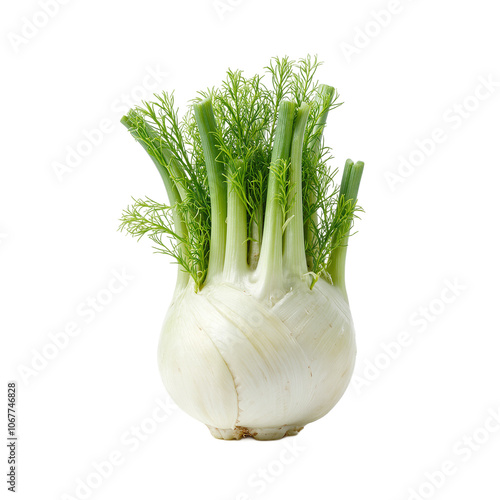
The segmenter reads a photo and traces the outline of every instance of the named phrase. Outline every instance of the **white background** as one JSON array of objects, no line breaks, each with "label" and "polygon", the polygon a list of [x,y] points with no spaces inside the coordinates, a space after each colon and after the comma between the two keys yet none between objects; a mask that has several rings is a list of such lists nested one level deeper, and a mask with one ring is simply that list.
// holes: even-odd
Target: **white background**
[{"label": "white background", "polygon": [[[88,498],[208,499],[213,500],[332,498],[352,499],[499,499],[500,427],[488,415],[500,412],[498,218],[500,85],[498,13],[492,0],[457,1],[403,0],[398,5],[385,0],[357,1],[303,1],[221,0],[218,10],[211,1],[67,1],[47,20],[36,0],[3,3],[1,19],[1,78],[0,283],[2,358],[2,405],[6,405],[6,380],[18,380],[18,497],[23,500],[83,498],[80,480],[93,483]],[[347,279],[358,344],[356,381],[332,412],[296,437],[274,442],[220,442],[201,424],[176,409],[159,425],[154,421],[164,415],[157,401],[168,401],[155,364],[159,329],[172,295],[175,270],[166,257],[153,254],[147,241],[139,243],[116,231],[121,211],[134,196],[164,197],[162,183],[147,156],[118,123],[130,95],[140,96],[145,82],[152,92],[176,89],[177,102],[182,108],[197,90],[218,84],[228,66],[254,73],[276,55],[303,56],[317,53],[324,62],[319,80],[337,87],[345,104],[331,115],[325,141],[334,148],[336,166],[341,167],[348,156],[366,163],[359,199],[365,210],[349,249]],[[82,161],[59,179],[53,169],[104,120],[113,124]],[[28,377],[19,372],[51,344],[51,338],[73,321],[81,330],[66,346]],[[86,300],[103,293],[115,271],[134,277],[92,318]],[[419,163],[391,190],[387,173],[398,174],[402,157]],[[109,455],[122,457],[107,478],[100,480],[92,464],[109,460]],[[391,360],[382,347],[402,336],[408,340],[403,348],[394,347]],[[130,437],[135,425],[148,430],[139,446]],[[385,27],[373,19],[391,6],[393,12]],[[442,129],[441,144],[428,145],[435,128]],[[425,141],[431,154],[418,155],[416,141]],[[488,94],[480,79],[494,82]],[[434,474],[447,463],[449,475]],[[158,82],[145,77],[156,68]],[[460,290],[452,291],[446,281],[458,283]],[[44,26],[27,28],[31,19]],[[0,435],[7,433],[4,416]],[[0,458],[6,464],[6,447]]]}]

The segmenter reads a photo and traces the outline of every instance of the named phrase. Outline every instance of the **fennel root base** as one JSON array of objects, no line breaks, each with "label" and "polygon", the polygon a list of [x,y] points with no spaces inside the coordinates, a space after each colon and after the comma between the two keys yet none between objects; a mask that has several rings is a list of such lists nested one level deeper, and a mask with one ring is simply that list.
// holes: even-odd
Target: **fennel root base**
[{"label": "fennel root base", "polygon": [[284,437],[297,435],[303,428],[303,426],[286,425],[278,428],[250,428],[237,426],[233,429],[221,429],[211,426],[207,426],[214,437],[218,439],[227,440],[239,440],[245,437],[252,437],[257,440],[276,440]]}]

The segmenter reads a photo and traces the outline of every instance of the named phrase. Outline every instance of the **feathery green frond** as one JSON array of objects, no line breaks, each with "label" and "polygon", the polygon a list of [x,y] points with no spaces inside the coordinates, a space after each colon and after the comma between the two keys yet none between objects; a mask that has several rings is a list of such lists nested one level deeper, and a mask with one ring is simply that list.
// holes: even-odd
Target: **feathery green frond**
[{"label": "feathery green frond", "polygon": [[[146,235],[152,240],[157,251],[172,256],[192,279],[198,291],[210,277],[209,260],[217,255],[215,267],[228,277],[225,252],[232,252],[250,273],[256,271],[265,240],[267,258],[278,264],[282,262],[280,255],[269,245],[276,244],[283,253],[292,242],[303,241],[303,245],[289,262],[302,262],[312,279],[311,286],[320,278],[333,282],[342,282],[346,243],[359,209],[356,198],[363,165],[347,162],[340,188],[334,183],[337,170],[330,166],[333,158],[331,149],[325,146],[323,138],[329,113],[341,105],[337,90],[315,80],[321,63],[315,55],[295,61],[288,58],[272,58],[263,75],[246,76],[241,70],[229,70],[220,86],[201,91],[181,118],[172,93],[155,93],[155,99],[131,110],[122,120],[133,136],[148,153],[163,179],[169,200],[168,205],[154,202],[148,198],[136,201],[123,212],[121,228],[139,239]],[[225,240],[228,234],[248,242],[246,263],[239,246]],[[290,157],[293,130],[301,145],[294,148],[294,185],[291,180]],[[226,220],[229,205],[241,224]],[[308,113],[297,120],[298,109],[306,109]],[[297,188],[296,178],[301,178],[303,184]],[[303,236],[291,237],[300,230]],[[281,242],[286,228],[287,239]],[[280,110],[282,123],[278,129]],[[300,200],[296,200],[294,193],[299,193]]]}]

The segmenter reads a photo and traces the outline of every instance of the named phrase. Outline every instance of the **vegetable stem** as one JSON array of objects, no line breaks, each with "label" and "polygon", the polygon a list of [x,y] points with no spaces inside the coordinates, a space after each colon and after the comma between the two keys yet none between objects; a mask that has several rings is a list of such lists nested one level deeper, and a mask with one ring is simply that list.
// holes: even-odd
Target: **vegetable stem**
[{"label": "vegetable stem", "polygon": [[299,107],[294,127],[291,149],[290,182],[287,205],[288,207],[287,215],[290,220],[286,226],[284,246],[284,264],[286,272],[294,278],[303,276],[307,271],[304,241],[303,205],[302,200],[302,159],[304,136],[310,109],[308,104],[304,103]]},{"label": "vegetable stem", "polygon": [[[155,165],[163,181],[172,210],[172,215],[175,232],[179,237],[177,242],[180,246],[181,254],[185,259],[187,256],[187,251],[183,242],[179,240],[187,238],[187,228],[185,223],[178,211],[175,205],[181,201],[179,192],[162,161],[162,156],[159,155],[157,148],[153,147],[154,141],[151,135],[151,131],[146,129],[147,125],[141,116],[135,115],[134,119],[141,123],[140,128],[126,115],[119,121],[127,128],[130,133],[141,145],[146,151]],[[176,288],[181,288],[186,286],[189,280],[189,274],[182,269],[180,265],[178,268]]]},{"label": "vegetable stem", "polygon": [[[340,202],[350,200],[352,204],[356,204],[359,187],[364,167],[364,163],[360,161],[353,165],[352,160],[348,159],[345,165],[339,193],[339,198]],[[345,283],[345,265],[349,234],[347,234],[344,239],[332,251],[328,260],[327,270],[331,276],[333,284],[339,287],[348,301]],[[350,227],[352,223],[352,217],[343,223]]]},{"label": "vegetable stem", "polygon": [[170,204],[173,205],[181,201],[179,193],[171,178],[167,169],[162,160],[162,155],[160,155],[159,148],[154,147],[154,137],[151,131],[147,130],[148,125],[142,119],[142,117],[136,116],[135,118],[142,121],[141,126],[141,130],[139,130],[136,124],[131,120],[129,116],[126,115],[122,117],[121,122],[127,128],[131,134],[141,145],[146,151],[153,161],[162,179],[166,189]]},{"label": "vegetable stem", "polygon": [[[247,219],[246,208],[237,191],[234,179],[229,178],[227,183],[228,197],[227,230],[227,234],[224,269],[224,280],[234,282],[240,278],[241,273],[247,270]],[[243,166],[242,160],[236,160],[236,171]]]},{"label": "vegetable stem", "polygon": [[[325,84],[321,84],[318,88],[315,101],[320,108],[318,118],[313,128],[309,143],[309,146],[314,158],[315,163],[319,163],[319,158],[323,136],[323,131],[325,127],[330,107],[335,94],[335,88]],[[312,253],[317,246],[317,242],[314,236],[313,228],[318,226],[318,214],[315,210],[310,216],[310,220],[306,221],[304,229],[305,233],[305,238]],[[309,199],[309,205],[312,206],[316,203],[316,193],[312,190],[308,193]],[[313,267],[313,255],[307,255],[307,266],[309,270]]]},{"label": "vegetable stem", "polygon": [[323,133],[332,101],[335,94],[335,88],[325,84],[321,84],[318,88],[315,100],[318,104],[320,108],[319,116],[313,128],[313,132],[311,137],[310,144],[312,151],[315,155],[319,155],[320,152]]},{"label": "vegetable stem", "polygon": [[262,242],[263,210],[262,204],[259,204],[256,209],[251,223],[250,232],[249,257],[249,263],[250,269],[255,270],[257,266],[259,260]]},{"label": "vegetable stem", "polygon": [[174,156],[171,151],[166,148],[162,148],[162,153],[165,159],[166,163],[166,167],[179,193],[181,200],[185,200],[186,196],[186,192],[185,183],[188,181],[182,166],[178,160]]},{"label": "vegetable stem", "polygon": [[185,200],[186,194],[185,183],[187,180],[183,167],[169,148],[164,146],[164,139],[157,134],[146,120],[143,120],[141,127],[146,135],[147,134],[152,144],[155,144],[156,148],[163,158],[161,162],[169,177],[174,189],[177,189],[180,200]]},{"label": "vegetable stem", "polygon": [[226,189],[224,185],[223,168],[223,164],[217,159],[219,154],[216,144],[216,140],[217,126],[212,106],[212,102],[210,98],[206,98],[200,102],[194,104],[194,113],[201,140],[206,167],[209,187],[211,207],[211,221],[210,252],[207,275],[207,281],[223,272],[226,237],[226,220],[227,202]]},{"label": "vegetable stem", "polygon": [[281,199],[280,194],[283,190],[283,185],[286,180],[286,170],[289,157],[295,111],[296,105],[290,101],[282,101],[279,108],[276,130],[271,159],[266,206],[261,254],[257,268],[257,277],[263,281],[262,294],[269,294],[274,288],[282,290],[282,238],[283,212],[286,201]]}]

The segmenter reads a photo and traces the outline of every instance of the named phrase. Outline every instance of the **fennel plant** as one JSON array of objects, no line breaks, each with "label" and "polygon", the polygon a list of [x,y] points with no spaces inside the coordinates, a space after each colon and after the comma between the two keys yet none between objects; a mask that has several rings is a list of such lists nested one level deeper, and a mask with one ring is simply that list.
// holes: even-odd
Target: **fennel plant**
[{"label": "fennel plant", "polygon": [[208,425],[213,435],[228,440],[249,435],[259,439],[274,439],[297,433],[304,425],[326,414],[343,394],[351,375],[355,356],[354,334],[345,285],[345,263],[348,239],[357,210],[357,195],[364,163],[346,160],[340,184],[335,185],[331,149],[323,144],[323,134],[329,113],[341,104],[336,88],[316,82],[317,58],[309,56],[296,62],[286,57],[272,59],[264,74],[247,77],[240,71],[229,71],[220,87],[198,93],[185,116],[180,117],[172,95],[165,92],[133,109],[121,121],[146,151],[160,173],[169,199],[158,202],[149,198],[137,199],[124,211],[120,227],[136,237],[149,236],[157,252],[167,254],[179,264],[174,298],[162,328],[158,359],[164,383],[178,406]]}]

